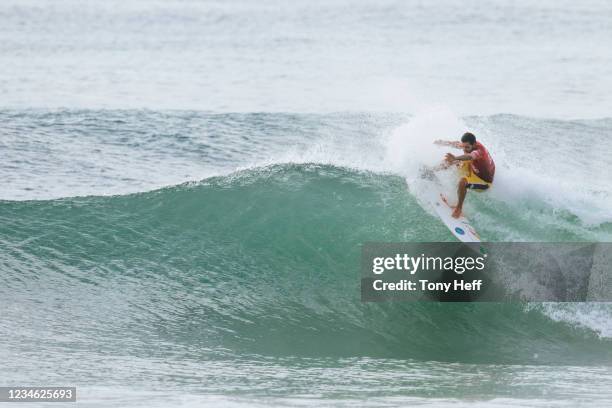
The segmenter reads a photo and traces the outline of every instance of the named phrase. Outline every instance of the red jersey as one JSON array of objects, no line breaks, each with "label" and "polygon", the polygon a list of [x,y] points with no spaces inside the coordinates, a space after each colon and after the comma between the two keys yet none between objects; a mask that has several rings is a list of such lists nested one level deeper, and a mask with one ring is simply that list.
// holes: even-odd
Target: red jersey
[{"label": "red jersey", "polygon": [[493,182],[495,171],[495,164],[493,160],[489,154],[487,150],[480,142],[476,142],[474,146],[474,150],[468,154],[473,158],[470,162],[471,168],[475,175],[476,175],[483,180],[489,183]]}]

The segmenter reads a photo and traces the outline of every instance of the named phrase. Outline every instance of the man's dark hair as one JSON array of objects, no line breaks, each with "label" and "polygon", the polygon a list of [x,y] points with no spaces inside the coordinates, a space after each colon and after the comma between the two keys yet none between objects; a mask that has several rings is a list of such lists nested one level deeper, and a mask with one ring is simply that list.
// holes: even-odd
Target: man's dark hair
[{"label": "man's dark hair", "polygon": [[475,135],[469,132],[466,133],[465,132],[461,138],[461,142],[466,143],[466,142],[472,144],[470,145],[474,145],[476,143],[476,139]]}]

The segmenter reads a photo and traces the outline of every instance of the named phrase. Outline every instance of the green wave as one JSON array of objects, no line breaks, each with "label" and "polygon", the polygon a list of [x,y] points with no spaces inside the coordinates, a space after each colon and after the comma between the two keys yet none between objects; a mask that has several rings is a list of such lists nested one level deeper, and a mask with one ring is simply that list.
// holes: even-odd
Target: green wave
[{"label": "green wave", "polygon": [[[63,316],[53,302],[69,296],[90,297],[98,302],[84,303],[77,314],[99,343],[119,329],[127,336],[155,337],[161,342],[185,344],[215,353],[230,352],[283,356],[369,356],[491,363],[612,363],[612,342],[588,329],[549,319],[542,311],[517,304],[414,304],[402,303],[364,304],[359,301],[360,245],[366,241],[447,241],[453,239],[444,226],[419,205],[400,177],[313,164],[295,165],[288,164],[256,169],[155,191],[122,196],[69,198],[50,201],[1,202],[0,207],[0,233],[3,291],[35,299],[52,320]],[[520,219],[496,219],[508,229],[523,225]],[[486,216],[476,228],[495,237],[497,229],[488,227]],[[484,201],[472,204],[493,218],[494,210]],[[558,228],[569,238],[579,236],[578,230]]]}]

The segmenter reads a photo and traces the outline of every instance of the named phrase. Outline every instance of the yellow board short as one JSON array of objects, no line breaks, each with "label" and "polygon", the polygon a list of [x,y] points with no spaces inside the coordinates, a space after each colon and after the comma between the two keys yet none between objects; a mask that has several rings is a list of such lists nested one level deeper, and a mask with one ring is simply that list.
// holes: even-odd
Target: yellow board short
[{"label": "yellow board short", "polygon": [[478,191],[483,191],[488,189],[492,184],[483,180],[474,173],[471,168],[469,161],[464,161],[460,169],[460,173],[461,177],[466,178],[467,182],[467,188],[472,189]]}]

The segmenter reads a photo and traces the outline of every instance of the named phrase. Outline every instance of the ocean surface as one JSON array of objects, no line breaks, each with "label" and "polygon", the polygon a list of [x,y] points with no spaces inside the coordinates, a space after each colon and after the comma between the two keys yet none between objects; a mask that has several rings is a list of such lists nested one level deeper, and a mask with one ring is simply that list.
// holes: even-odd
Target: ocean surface
[{"label": "ocean surface", "polygon": [[[603,1],[430,2],[266,1],[6,1],[0,7],[0,386],[76,386],[80,407],[273,406],[612,407],[612,303],[361,303],[360,298],[360,247],[367,241],[410,242],[453,241],[453,237],[422,198],[428,184],[418,177],[420,166],[436,164],[448,150],[432,146],[437,138],[455,139],[469,129],[488,147],[497,165],[495,185],[487,194],[468,194],[465,211],[484,240],[494,242],[612,242],[612,53],[612,5]],[[441,180],[452,191],[455,177],[448,171]]]}]

